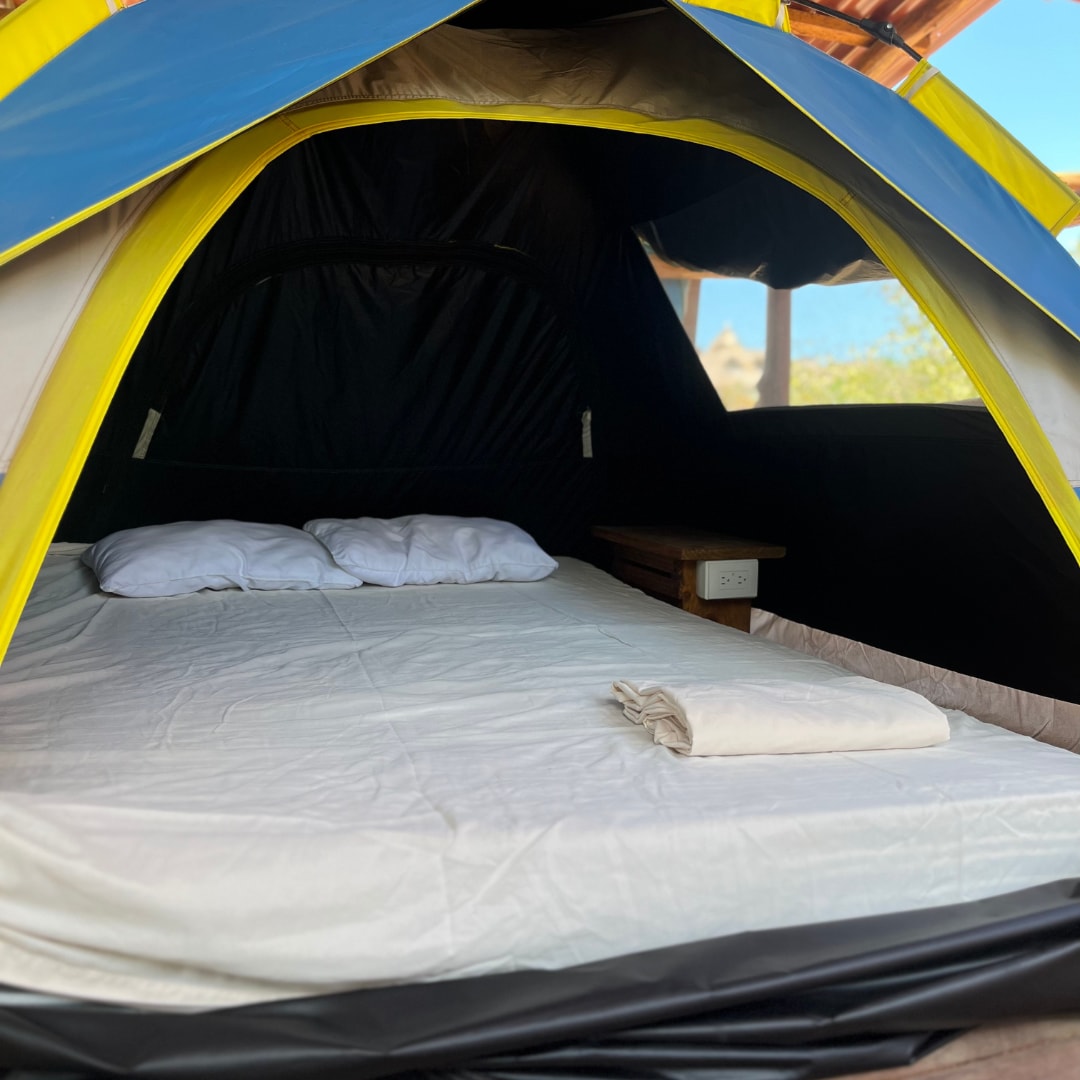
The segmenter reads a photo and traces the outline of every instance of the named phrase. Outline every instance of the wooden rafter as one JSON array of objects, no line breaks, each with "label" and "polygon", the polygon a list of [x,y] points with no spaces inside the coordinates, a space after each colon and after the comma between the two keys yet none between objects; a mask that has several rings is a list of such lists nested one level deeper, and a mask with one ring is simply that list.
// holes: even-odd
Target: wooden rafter
[{"label": "wooden rafter", "polygon": [[789,16],[792,32],[803,39],[814,42],[833,42],[866,47],[872,45],[875,40],[870,34],[853,25],[826,15],[792,6],[789,10]]},{"label": "wooden rafter", "polygon": [[[909,45],[922,55],[931,54],[993,6],[996,0],[825,0],[829,5],[851,16],[893,23]],[[824,32],[815,22],[807,24],[800,9],[793,6],[788,11],[793,16],[792,29],[799,36],[884,85],[894,85],[911,70],[914,61],[902,51],[872,39],[857,41],[821,36]],[[845,26],[840,20],[833,20],[840,26]]]}]

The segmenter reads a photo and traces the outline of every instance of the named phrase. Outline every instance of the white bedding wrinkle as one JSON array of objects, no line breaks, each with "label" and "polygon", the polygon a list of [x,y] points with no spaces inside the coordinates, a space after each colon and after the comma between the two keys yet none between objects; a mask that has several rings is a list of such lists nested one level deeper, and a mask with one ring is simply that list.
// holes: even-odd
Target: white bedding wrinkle
[{"label": "white bedding wrinkle", "polygon": [[613,677],[669,683],[761,677],[829,682],[839,671],[824,662],[678,612],[568,558],[546,581],[312,592],[218,592],[132,601],[101,595],[72,545],[50,553],[0,675],[0,982],[46,992],[164,1007],[215,1007],[346,988],[526,968],[549,968],[722,934],[959,902],[1080,874],[1080,757],[949,712],[950,742],[925,749],[766,757],[691,758],[658,752],[647,732],[626,722],[609,692]]}]

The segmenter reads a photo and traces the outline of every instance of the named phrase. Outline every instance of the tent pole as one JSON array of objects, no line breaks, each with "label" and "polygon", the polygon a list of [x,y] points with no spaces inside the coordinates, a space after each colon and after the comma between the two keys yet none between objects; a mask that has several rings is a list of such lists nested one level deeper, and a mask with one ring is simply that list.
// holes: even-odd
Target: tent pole
[{"label": "tent pole", "polygon": [[696,343],[696,336],[699,313],[701,282],[700,278],[693,278],[683,282],[685,291],[683,298],[682,319],[683,325],[690,340]]},{"label": "tent pole", "polygon": [[759,406],[789,405],[791,361],[791,291],[768,288],[767,293],[766,318],[766,345],[764,370],[759,385]]}]

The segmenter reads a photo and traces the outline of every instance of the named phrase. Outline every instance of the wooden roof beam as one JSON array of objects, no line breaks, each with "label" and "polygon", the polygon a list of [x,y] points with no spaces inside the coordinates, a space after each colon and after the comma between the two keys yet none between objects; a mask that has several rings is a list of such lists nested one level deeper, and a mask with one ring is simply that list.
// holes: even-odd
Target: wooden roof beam
[{"label": "wooden roof beam", "polygon": [[788,12],[792,32],[798,37],[815,41],[834,42],[857,46],[869,46],[876,40],[870,34],[851,24],[819,13],[790,6]]},{"label": "wooden roof beam", "polygon": [[[996,0],[864,0],[828,0],[839,9],[855,16],[893,22],[901,35],[913,49],[925,56],[931,54],[992,7]],[[832,56],[884,85],[893,86],[909,73],[915,62],[901,50],[875,41],[868,47],[834,41],[824,48]]]}]

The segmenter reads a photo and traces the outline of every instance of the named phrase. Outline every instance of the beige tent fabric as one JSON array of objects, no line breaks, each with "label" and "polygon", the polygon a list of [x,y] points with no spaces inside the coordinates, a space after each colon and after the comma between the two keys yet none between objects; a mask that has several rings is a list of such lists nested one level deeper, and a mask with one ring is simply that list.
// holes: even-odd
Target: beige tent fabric
[{"label": "beige tent fabric", "polygon": [[962,297],[969,310],[976,314],[981,329],[1027,400],[1055,451],[1071,484],[1080,487],[1080,383],[1080,348],[1061,327],[1040,315],[1033,305],[1017,305],[1002,294],[1000,279],[982,266],[980,272],[969,275]]},{"label": "beige tent fabric", "polygon": [[751,630],[753,634],[829,661],[857,674],[916,691],[941,708],[958,710],[985,721],[1080,754],[1080,705],[1022,691],[951,671],[892,653],[846,638],[784,619],[774,614],[756,609],[752,612]]},{"label": "beige tent fabric", "polygon": [[149,186],[28,252],[19,259],[0,268],[0,349],[2,384],[0,391],[0,475],[7,471],[17,445],[63,345],[114,250],[161,189],[165,181]]},{"label": "beige tent fabric", "polygon": [[1080,1075],[1080,1017],[1072,1016],[1041,1020],[990,1025],[969,1032],[909,1066],[854,1074],[847,1080],[1073,1080]]}]

